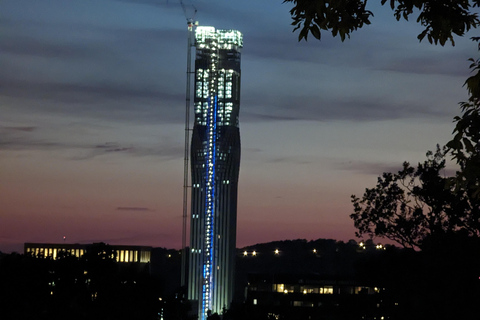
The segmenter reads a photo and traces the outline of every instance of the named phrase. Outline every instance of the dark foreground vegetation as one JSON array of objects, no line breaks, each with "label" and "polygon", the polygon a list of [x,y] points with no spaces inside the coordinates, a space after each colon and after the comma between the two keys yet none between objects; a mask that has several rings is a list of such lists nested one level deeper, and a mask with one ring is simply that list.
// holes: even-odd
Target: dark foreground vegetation
[{"label": "dark foreground vegetation", "polygon": [[[347,243],[323,239],[313,241],[299,240],[272,242],[239,249],[237,257],[236,287],[235,302],[222,319],[373,319],[377,316],[386,319],[469,319],[480,311],[477,300],[480,295],[480,244],[477,238],[456,236],[428,240],[421,252],[390,246],[379,246],[370,241],[359,243],[352,240]],[[124,264],[115,262],[114,254],[107,245],[100,244],[80,259],[67,255],[56,260],[41,259],[19,254],[2,254],[0,258],[0,319],[9,319],[192,319],[189,305],[179,286],[180,252],[174,250],[154,249],[151,264]],[[248,295],[255,289],[249,281],[260,277],[267,279],[316,279],[328,283],[351,283],[357,286],[379,288],[377,292],[368,296],[335,294],[317,296],[330,304],[322,302],[314,306],[295,306],[285,300],[272,301],[268,304],[254,305]],[[271,294],[270,299],[282,299],[283,294]]]},{"label": "dark foreground vegetation", "polygon": [[[15,254],[0,254],[0,319],[67,319],[71,320],[90,319],[130,319],[159,319],[159,312],[168,313],[164,306],[167,294],[171,287],[176,286],[179,275],[175,259],[171,254],[176,250],[157,249],[155,266],[163,271],[161,275],[154,275],[151,264],[116,263],[114,250],[106,244],[96,244],[80,258],[66,254],[55,259],[40,259],[29,255]],[[169,255],[173,259],[167,263]]]},{"label": "dark foreground vegetation", "polygon": [[[424,244],[422,252],[407,248],[402,249],[392,246],[381,247],[368,240],[362,247],[353,241],[346,243],[320,239],[308,242],[303,240],[281,242],[261,245],[271,252],[277,248],[287,248],[279,251],[284,256],[270,255],[258,255],[258,259],[239,259],[239,272],[277,274],[290,273],[300,275],[310,274],[317,275],[320,279],[342,281],[353,281],[356,285],[383,288],[363,304],[358,305],[353,301],[330,312],[330,318],[311,310],[303,319],[376,319],[416,319],[474,319],[480,310],[478,299],[480,295],[480,243],[479,239],[459,234],[430,239]],[[297,312],[281,319],[300,319],[301,308],[297,308]],[[373,308],[367,304],[375,301]],[[358,310],[344,310],[348,307]],[[316,313],[316,317],[309,316]]]}]

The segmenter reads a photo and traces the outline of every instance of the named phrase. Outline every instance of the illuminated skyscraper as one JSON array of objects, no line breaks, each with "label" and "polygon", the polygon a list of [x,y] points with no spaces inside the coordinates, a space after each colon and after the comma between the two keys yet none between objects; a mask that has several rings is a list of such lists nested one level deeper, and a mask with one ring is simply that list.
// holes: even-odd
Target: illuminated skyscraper
[{"label": "illuminated skyscraper", "polygon": [[240,50],[244,44],[241,32],[234,30],[217,30],[213,27],[197,27],[195,34],[196,43],[194,102],[195,121],[193,129],[191,149],[192,187],[188,295],[188,299],[198,301],[199,319],[205,319],[208,310],[221,314],[224,307],[229,309],[233,296],[236,245],[237,195],[240,158],[239,111],[240,97]]}]

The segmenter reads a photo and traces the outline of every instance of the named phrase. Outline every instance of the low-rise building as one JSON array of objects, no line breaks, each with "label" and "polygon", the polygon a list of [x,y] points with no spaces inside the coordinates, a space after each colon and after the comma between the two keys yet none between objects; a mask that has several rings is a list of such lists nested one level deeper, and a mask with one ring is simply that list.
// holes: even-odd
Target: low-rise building
[{"label": "low-rise building", "polygon": [[108,247],[117,263],[150,263],[151,257],[152,247],[146,246],[113,245],[97,244],[73,244],[59,243],[55,244],[49,243],[24,243],[24,254],[39,258],[48,258],[56,260],[60,257],[66,255],[66,254],[80,258],[87,252],[101,245]]},{"label": "low-rise building", "polygon": [[329,279],[312,274],[308,275],[297,275],[277,274],[273,275],[251,274],[248,278],[248,284],[245,291],[245,302],[251,312],[273,319],[388,319],[396,303],[391,302],[384,288],[348,279]]}]

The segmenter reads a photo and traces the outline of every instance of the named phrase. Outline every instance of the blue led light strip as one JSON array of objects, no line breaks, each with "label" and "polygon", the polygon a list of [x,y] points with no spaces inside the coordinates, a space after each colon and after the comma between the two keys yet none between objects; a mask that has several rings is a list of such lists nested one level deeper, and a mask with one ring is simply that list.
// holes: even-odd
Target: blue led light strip
[{"label": "blue led light strip", "polygon": [[[216,59],[214,55],[212,57],[211,82],[210,92],[211,96],[208,99],[208,113],[206,132],[207,143],[206,158],[206,176],[205,223],[204,227],[205,233],[203,256],[203,277],[202,300],[202,312],[201,319],[206,319],[208,310],[212,310],[212,292],[214,284],[213,270],[214,258],[214,224],[215,202],[215,169],[216,149],[217,127],[217,116],[218,100],[216,92]],[[212,103],[212,95],[213,97],[213,106]]]}]

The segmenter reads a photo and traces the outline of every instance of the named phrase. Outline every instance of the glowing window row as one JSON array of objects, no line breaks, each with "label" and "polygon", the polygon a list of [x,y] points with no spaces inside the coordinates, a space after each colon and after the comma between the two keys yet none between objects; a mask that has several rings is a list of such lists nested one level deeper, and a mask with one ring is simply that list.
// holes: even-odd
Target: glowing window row
[{"label": "glowing window row", "polygon": [[285,294],[289,293],[300,292],[304,294],[333,294],[333,286],[320,286],[322,287],[314,286],[305,286],[297,287],[297,291],[295,285],[279,284],[273,284],[273,290],[274,292],[285,293]]},{"label": "glowing window row", "polygon": [[195,31],[195,38],[197,43],[197,47],[205,47],[207,43],[215,42],[215,45],[217,45],[216,40],[221,48],[231,48],[235,46],[243,47],[243,37],[242,33],[236,30],[215,30],[215,28],[210,26],[198,26]]},{"label": "glowing window row", "polygon": [[146,263],[150,261],[150,252],[145,251],[133,250],[116,250],[116,261],[119,262],[135,262]]},{"label": "glowing window row", "polygon": [[[25,252],[39,258],[51,258],[55,260],[67,254],[80,258],[86,253],[85,249],[79,248],[40,248],[42,247],[33,248],[27,247]],[[135,249],[131,250],[123,249],[116,249],[116,262],[135,262],[146,263],[150,262],[151,252],[147,250],[141,250]]]},{"label": "glowing window row", "polygon": [[[227,82],[224,88],[223,83],[218,85],[218,98],[232,98],[232,82]],[[204,85],[206,83],[202,82],[197,82],[196,85],[196,89],[195,93],[197,98],[207,98],[211,95],[208,89],[208,86]],[[225,96],[224,94],[225,91]]]},{"label": "glowing window row", "polygon": [[57,248],[27,248],[26,251],[27,253],[31,254],[36,257],[43,258],[49,258],[49,257],[55,260],[60,256],[67,254],[69,254],[78,258],[79,258],[84,255],[84,249],[77,249],[71,248],[73,249]]}]

